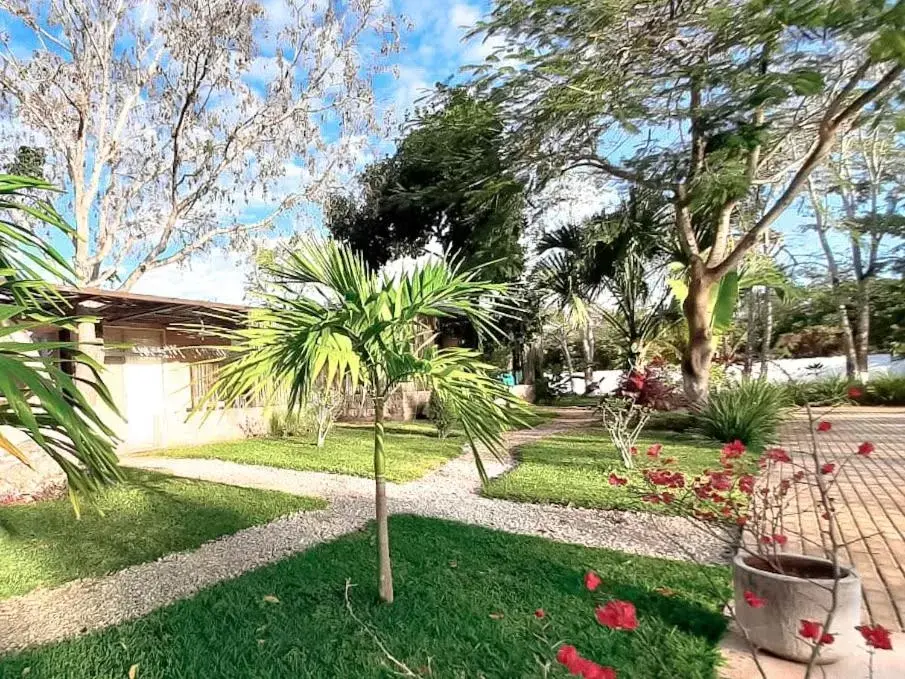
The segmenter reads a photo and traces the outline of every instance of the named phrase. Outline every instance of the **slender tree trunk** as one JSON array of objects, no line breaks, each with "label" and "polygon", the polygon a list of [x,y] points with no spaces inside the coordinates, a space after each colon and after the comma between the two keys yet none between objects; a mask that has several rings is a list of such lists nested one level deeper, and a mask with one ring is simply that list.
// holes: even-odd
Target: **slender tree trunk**
[{"label": "slender tree trunk", "polygon": [[380,599],[386,603],[392,603],[394,599],[392,572],[389,545],[388,522],[388,514],[385,483],[384,426],[384,396],[379,396],[374,398],[374,421],[375,427],[374,464],[376,491],[376,512],[377,534],[379,590]]},{"label": "slender tree trunk", "polygon": [[868,375],[870,323],[870,306],[869,279],[862,278],[858,283],[858,304],[857,325],[855,335],[855,348],[857,379],[862,383],[867,383]]},{"label": "slender tree trunk", "polygon": [[838,311],[842,333],[843,348],[846,356],[846,375],[851,381],[857,378],[857,359],[855,349],[855,344],[853,332],[847,308],[844,303],[840,303],[838,307]]},{"label": "slender tree trunk", "polygon": [[749,288],[746,295],[747,309],[746,316],[747,320],[746,339],[746,347],[744,367],[744,376],[750,376],[753,368],[754,352],[754,348],[756,341],[756,292],[753,288]]},{"label": "slender tree trunk", "polygon": [[684,392],[691,406],[701,405],[707,400],[710,371],[713,353],[710,300],[713,283],[703,270],[703,262],[692,263],[688,294],[684,302],[683,307],[689,330],[688,342],[683,355],[682,366]]},{"label": "slender tree trunk", "polygon": [[584,376],[586,393],[593,380],[594,362],[594,347],[593,326],[589,321],[582,327],[582,346],[585,359]]},{"label": "slender tree trunk", "polygon": [[574,370],[574,365],[571,353],[568,344],[568,337],[565,328],[561,328],[561,332],[559,333],[559,337],[564,360],[569,377],[569,388],[571,392],[571,381]]},{"label": "slender tree trunk", "polygon": [[772,342],[773,326],[773,311],[772,296],[770,288],[765,288],[764,293],[763,316],[763,334],[760,355],[760,375],[766,378],[770,359],[770,351]]}]

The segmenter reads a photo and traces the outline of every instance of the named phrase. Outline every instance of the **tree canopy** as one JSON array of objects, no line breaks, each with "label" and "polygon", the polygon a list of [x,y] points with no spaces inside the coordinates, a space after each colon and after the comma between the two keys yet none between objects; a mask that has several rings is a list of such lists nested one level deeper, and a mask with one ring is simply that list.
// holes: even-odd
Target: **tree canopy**
[{"label": "tree canopy", "polygon": [[464,89],[439,86],[432,100],[407,123],[394,155],[367,166],[360,178],[361,196],[335,195],[327,206],[326,225],[333,235],[362,253],[371,266],[378,265],[398,256],[417,254],[433,240],[445,249],[460,254],[467,266],[490,265],[482,274],[495,281],[515,281],[522,272],[524,252],[519,241],[524,229],[524,188],[508,170],[502,155],[504,128],[495,104],[477,100]]}]

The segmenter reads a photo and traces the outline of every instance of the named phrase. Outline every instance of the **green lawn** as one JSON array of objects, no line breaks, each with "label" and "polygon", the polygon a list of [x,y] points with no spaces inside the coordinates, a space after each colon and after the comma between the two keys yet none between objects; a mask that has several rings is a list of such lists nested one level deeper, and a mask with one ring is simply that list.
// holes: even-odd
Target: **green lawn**
[{"label": "green lawn", "polygon": [[[301,437],[281,439],[261,438],[151,451],[149,455],[168,457],[216,459],[305,471],[319,471],[373,477],[373,429],[368,425],[355,425],[343,424],[334,427],[322,448],[317,448],[313,438]],[[437,438],[435,427],[426,423],[387,423],[386,428],[387,480],[400,483],[417,479],[460,454],[465,440],[463,436],[454,434],[443,440]]]},{"label": "green lawn", "polygon": [[269,491],[242,488],[129,470],[126,483],[103,491],[92,505],[83,505],[81,519],[77,519],[69,499],[51,500],[24,505],[0,507],[0,598],[21,594],[40,586],[54,586],[77,578],[100,575],[178,551],[197,547],[204,542],[249,526],[264,523],[284,514],[325,507],[322,500]]},{"label": "green lawn", "polygon": [[[432,519],[396,515],[390,525],[396,581],[396,601],[391,607],[377,603],[373,529],[357,533],[204,591],[188,600],[112,629],[0,660],[1,677],[32,677],[62,679],[107,679],[127,676],[132,665],[139,679],[331,679],[382,679],[397,676],[372,639],[344,609],[345,580],[356,583],[350,597],[355,614],[378,634],[391,654],[423,676],[438,679],[566,678],[567,672],[558,667],[546,675],[539,663],[553,661],[556,643],[572,643],[586,657],[617,668],[620,679],[713,678],[718,657],[717,642],[725,626],[719,610],[730,595],[729,569],[632,556],[607,550],[589,549]],[[582,575],[593,568],[604,578],[599,595],[630,600],[636,603],[640,625],[633,633],[601,628],[594,618],[594,598],[582,587]],[[543,622],[533,612],[541,606],[547,613]]]},{"label": "green lawn", "polygon": [[[268,466],[305,471],[316,471],[373,477],[373,428],[367,424],[341,424],[334,426],[323,448],[317,448],[313,437],[275,438],[251,439],[149,451],[148,455],[165,457],[218,459],[241,463]],[[386,423],[387,480],[399,483],[415,480],[461,454],[467,440],[461,432],[455,431],[445,439],[438,439],[434,425],[426,422]],[[531,406],[525,420],[527,425],[534,427],[554,419],[557,415],[551,411]]]},{"label": "green lawn", "polygon": [[[673,456],[677,461],[668,467],[694,475],[718,465],[720,444],[673,432],[646,432],[637,444],[639,450],[633,471],[624,469],[621,459],[604,430],[597,427],[551,437],[520,447],[517,453],[521,463],[510,472],[491,481],[484,489],[485,495],[519,501],[563,504],[602,509],[664,511],[664,506],[645,503],[639,499],[639,491],[647,487],[640,473],[647,466],[663,466],[662,462],[648,458],[645,451],[654,443],[663,444],[660,460]],[[630,480],[626,486],[609,485],[609,475],[613,472]]]}]

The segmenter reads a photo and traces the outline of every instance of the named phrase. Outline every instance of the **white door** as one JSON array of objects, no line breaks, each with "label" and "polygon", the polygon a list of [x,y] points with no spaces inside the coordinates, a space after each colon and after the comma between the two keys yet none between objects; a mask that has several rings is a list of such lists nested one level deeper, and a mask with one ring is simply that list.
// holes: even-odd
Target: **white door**
[{"label": "white door", "polygon": [[130,356],[124,367],[125,416],[127,421],[127,443],[129,447],[152,447],[159,444],[159,423],[163,421],[164,409],[164,394],[163,363],[158,359],[137,359]]}]

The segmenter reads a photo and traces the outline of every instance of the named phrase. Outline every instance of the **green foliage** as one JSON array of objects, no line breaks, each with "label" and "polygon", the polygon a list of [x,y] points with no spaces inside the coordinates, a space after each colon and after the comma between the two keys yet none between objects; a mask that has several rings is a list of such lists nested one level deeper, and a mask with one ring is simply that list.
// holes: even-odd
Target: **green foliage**
[{"label": "green foliage", "polygon": [[460,255],[467,267],[487,265],[483,277],[493,281],[515,281],[523,270],[523,252],[519,241],[524,229],[522,186],[500,158],[504,130],[495,105],[477,100],[464,89],[439,86],[433,98],[409,123],[394,155],[369,166],[362,174],[363,197],[360,201],[339,196],[327,208],[326,224],[334,237],[352,246],[374,267],[398,256],[417,254],[433,238],[446,250]]},{"label": "green foliage", "polygon": [[[312,390],[362,386],[371,397],[384,399],[403,381],[416,381],[437,392],[454,414],[470,442],[483,444],[493,451],[501,451],[503,430],[520,424],[521,402],[493,377],[494,367],[483,362],[477,352],[460,348],[437,348],[429,329],[429,319],[464,318],[480,334],[491,339],[497,335],[496,320],[510,308],[507,285],[480,281],[480,270],[468,270],[442,259],[421,262],[399,276],[375,273],[348,245],[314,239],[301,241],[265,267],[266,290],[274,290],[263,295],[266,306],[251,313],[250,318],[237,329],[211,331],[223,341],[223,347],[232,357],[218,373],[218,383],[198,409],[202,411],[213,398],[234,402],[255,394],[270,400],[279,388],[288,395],[289,410],[307,402]],[[475,462],[483,476],[483,467],[474,445]]]},{"label": "green foliage", "polygon": [[299,410],[274,409],[269,413],[268,420],[268,431],[269,435],[275,438],[285,438],[299,436],[303,436],[311,431],[310,424],[304,416]]},{"label": "green foliage", "polygon": [[[555,643],[567,639],[589,656],[616,667],[622,679],[713,677],[720,663],[719,640],[726,626],[721,606],[732,596],[729,569],[588,548],[427,518],[396,515],[390,521],[397,570],[406,574],[405,593],[391,609],[379,603],[371,578],[374,525],[220,584],[140,619],[62,643],[40,647],[0,659],[0,676],[75,679],[125,677],[131,665],[138,665],[138,678],[195,679],[215,676],[219,679],[324,679],[328,678],[385,679],[393,673],[385,656],[343,606],[344,583],[351,579],[349,598],[356,615],[385,643],[390,654],[412,668],[428,668],[432,677],[528,678],[540,675],[538,660],[554,663]],[[634,602],[644,634],[603,631],[593,620],[593,600],[580,583],[589,568],[603,574],[605,595]],[[543,624],[551,622],[547,644],[538,639]],[[539,621],[533,615],[539,606],[547,612],[547,620]]]},{"label": "green foliage", "polygon": [[0,598],[23,594],[37,587],[52,587],[77,578],[102,576],[130,565],[151,561],[171,553],[195,548],[212,539],[298,511],[320,509],[327,505],[323,500],[266,490],[252,489],[167,476],[150,472],[126,470],[124,482],[102,490],[95,495],[91,506],[77,518],[66,500],[50,500],[14,506],[0,506]]},{"label": "green foliage", "polygon": [[455,412],[445,404],[444,399],[435,391],[431,391],[428,407],[429,418],[436,428],[438,437],[445,440],[448,437],[456,423],[456,419]]},{"label": "green foliage", "polygon": [[740,440],[751,450],[759,451],[776,440],[779,428],[786,416],[789,403],[789,397],[785,387],[756,379],[743,379],[742,381],[711,392],[707,402],[697,414],[697,431],[716,442],[727,443]]},{"label": "green foliage", "polygon": [[872,405],[901,406],[905,405],[905,375],[884,375],[871,378],[866,387],[864,396],[861,402]]},{"label": "green foliage", "polygon": [[789,397],[795,405],[802,406],[810,404],[815,406],[840,404],[849,402],[848,390],[852,383],[845,375],[837,375],[814,380],[790,382],[787,386]]},{"label": "green foliage", "polygon": [[656,411],[651,414],[645,429],[645,435],[649,437],[657,436],[654,432],[663,431],[681,433],[693,430],[695,426],[695,415],[689,412],[681,411]]},{"label": "green foliage", "polygon": [[[29,341],[30,333],[37,330],[73,330],[79,319],[63,316],[64,302],[50,281],[73,282],[73,272],[66,260],[49,244],[53,239],[39,236],[24,220],[30,219],[56,235],[72,237],[73,233],[45,197],[54,187],[39,179],[0,174],[0,424],[22,431],[63,469],[73,491],[92,491],[120,477],[114,446],[114,434],[93,408],[85,394],[91,392],[113,412],[118,412],[99,376],[102,368],[73,342]],[[0,450],[23,460],[23,453],[0,433]],[[61,353],[79,373],[86,369],[91,376],[77,382],[62,365]]]}]

